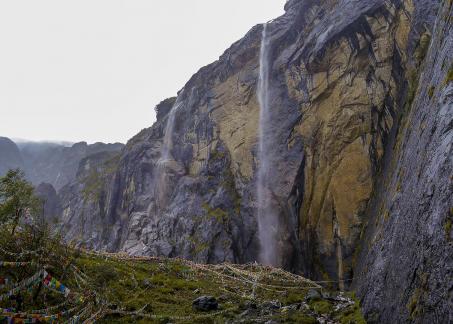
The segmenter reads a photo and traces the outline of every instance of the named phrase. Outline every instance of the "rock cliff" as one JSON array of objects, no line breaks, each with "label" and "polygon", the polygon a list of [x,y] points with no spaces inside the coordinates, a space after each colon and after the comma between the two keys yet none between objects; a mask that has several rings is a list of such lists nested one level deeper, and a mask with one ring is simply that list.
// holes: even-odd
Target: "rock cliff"
[{"label": "rock cliff", "polygon": [[[269,69],[268,92],[271,122],[263,132],[273,140],[266,156],[272,171],[266,174],[270,199],[280,226],[277,235],[278,265],[316,279],[333,281],[345,289],[357,272],[356,285],[370,319],[377,313],[381,321],[402,321],[423,313],[418,305],[441,308],[444,315],[451,302],[451,287],[442,287],[442,303],[432,290],[451,276],[451,245],[448,240],[451,230],[451,89],[452,37],[451,1],[423,0],[289,0],[285,7],[285,14],[267,24]],[[99,250],[123,251],[136,255],[177,256],[208,263],[228,261],[239,263],[257,260],[260,248],[257,236],[257,171],[259,166],[258,143],[260,106],[257,97],[263,25],[258,25],[232,46],[215,62],[197,71],[175,98],[167,99],[156,107],[157,122],[131,139],[118,157],[103,153],[82,160],[75,180],[59,192],[63,211],[60,224],[67,239]],[[402,242],[410,242],[411,246],[397,250]],[[436,267],[442,269],[431,276],[425,276]],[[400,312],[402,317],[392,317],[391,312]],[[399,271],[406,278],[399,282]],[[426,319],[434,317],[427,311]]]},{"label": "rock cliff", "polygon": [[21,155],[19,149],[15,143],[8,138],[4,137],[0,137],[0,176],[4,176],[10,169],[18,169],[16,168],[24,169],[24,162]]},{"label": "rock cliff", "polygon": [[42,200],[42,212],[44,217],[44,221],[51,226],[55,223],[59,221],[59,217],[62,212],[59,198],[55,189],[51,184],[45,183],[41,183],[35,188],[35,192],[36,196]]},{"label": "rock cliff", "polygon": [[420,75],[413,81],[413,102],[403,116],[400,128],[393,144],[392,153],[383,169],[383,175],[377,183],[374,196],[370,203],[366,214],[369,220],[358,255],[358,264],[355,275],[355,287],[362,299],[362,305],[370,322],[387,323],[400,323],[408,321],[419,323],[453,323],[453,194],[452,178],[453,172],[452,150],[453,136],[453,23],[452,1],[445,1],[439,11],[428,52],[423,64],[419,67]]}]

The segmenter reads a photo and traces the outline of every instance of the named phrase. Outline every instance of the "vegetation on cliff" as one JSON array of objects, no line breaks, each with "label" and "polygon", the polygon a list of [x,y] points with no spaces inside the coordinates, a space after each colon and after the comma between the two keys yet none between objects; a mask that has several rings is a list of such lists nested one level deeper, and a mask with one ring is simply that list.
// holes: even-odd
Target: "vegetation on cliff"
[{"label": "vegetation on cliff", "polygon": [[[176,322],[180,323],[263,322],[270,320],[291,323],[316,323],[320,320],[330,319],[342,323],[364,323],[357,304],[351,297],[341,293],[328,293],[317,283],[279,269],[252,264],[242,265],[223,264],[219,265],[202,265],[180,259],[144,257],[132,257],[125,254],[96,253],[78,249],[62,244],[60,236],[52,234],[40,219],[38,209],[33,209],[35,216],[26,221],[14,218],[15,222],[9,222],[10,216],[16,216],[16,211],[8,207],[11,203],[8,193],[18,188],[32,188],[23,178],[19,171],[13,171],[0,180],[1,186],[0,209],[5,211],[0,234],[0,318],[17,321],[28,320],[65,322],[69,321],[117,323],[159,323]],[[19,209],[31,211],[29,201],[36,202],[37,198],[28,190],[16,191],[14,197]],[[204,312],[193,306],[193,300],[202,296],[214,296],[216,309]],[[16,232],[10,230],[17,227]]]}]

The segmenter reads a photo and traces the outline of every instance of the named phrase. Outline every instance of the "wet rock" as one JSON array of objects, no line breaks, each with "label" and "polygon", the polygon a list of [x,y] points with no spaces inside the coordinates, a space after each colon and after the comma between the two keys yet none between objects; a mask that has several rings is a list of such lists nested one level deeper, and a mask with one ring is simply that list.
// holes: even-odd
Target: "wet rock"
[{"label": "wet rock", "polygon": [[307,293],[306,298],[305,296],[306,301],[319,300],[323,298],[321,294],[318,290],[314,289],[310,289]]},{"label": "wet rock", "polygon": [[[276,215],[282,224],[279,228],[279,266],[301,272],[311,278],[320,279],[322,271],[334,280],[341,274],[347,279],[352,275],[352,256],[358,243],[363,222],[367,218],[366,209],[387,145],[387,141],[395,125],[406,83],[403,77],[410,64],[409,55],[418,30],[411,22],[424,26],[425,12],[431,12],[428,1],[415,1],[413,6],[405,8],[401,1],[358,0],[330,1],[310,1],[290,0],[286,6],[286,13],[268,24],[271,59],[269,86],[269,99],[272,103],[272,126],[269,132],[274,143],[269,152],[273,171],[267,175],[273,188],[269,198],[276,207]],[[178,256],[200,262],[215,263],[228,262],[243,263],[256,260],[259,248],[256,223],[257,131],[260,109],[256,96],[259,73],[259,60],[262,26],[256,26],[242,39],[234,44],[215,62],[203,68],[190,79],[176,97],[163,101],[156,109],[158,114],[156,124],[133,137],[122,151],[117,167],[100,183],[94,182],[89,186],[79,178],[61,193],[64,210],[61,218],[66,240],[80,239],[87,247],[112,251],[123,251],[136,255]],[[173,133],[167,135],[173,139],[170,159],[163,164],[160,160],[169,113],[176,101],[181,104],[175,114]],[[99,195],[87,202],[83,194],[97,185],[101,188]],[[163,169],[165,184],[156,189],[156,177]]]},{"label": "wet rock", "polygon": [[[353,274],[358,276],[358,283],[367,313],[384,313],[384,322],[405,322],[409,317],[407,304],[417,288],[435,287],[450,276],[451,245],[446,241],[445,228],[450,228],[447,209],[451,199],[451,96],[445,76],[449,68],[452,39],[448,8],[439,19],[439,27],[433,49],[426,54],[437,69],[427,70],[419,86],[411,76],[428,64],[414,61],[413,53],[417,49],[421,31],[431,30],[440,0],[341,0],[312,1],[290,0],[286,6],[286,13],[268,24],[271,59],[269,85],[269,99],[272,104],[272,124],[268,132],[275,144],[271,148],[272,171],[267,175],[273,188],[269,198],[277,208],[275,214],[282,223],[278,230],[279,266],[299,272],[315,280],[327,276],[334,281],[341,279],[338,288],[346,288]],[[260,109],[256,94],[258,81],[262,26],[255,26],[245,37],[234,44],[215,62],[203,68],[188,81],[176,100],[181,103],[175,115],[173,132],[164,136],[174,97],[158,106],[158,122],[133,137],[122,151],[115,167],[98,168],[104,171],[101,181],[87,182],[84,176],[59,191],[63,208],[61,220],[65,240],[79,239],[88,247],[101,250],[124,251],[132,254],[179,257],[206,263],[244,263],[256,260],[259,254],[256,218],[257,137]],[[397,129],[406,109],[406,95],[411,88],[417,89],[416,114],[411,112],[407,135]],[[451,307],[447,287],[440,293],[423,294],[429,311],[440,304],[445,315]],[[389,188],[379,185],[387,164],[399,171],[390,177]],[[160,161],[165,136],[173,139],[168,161]],[[432,100],[427,95],[428,84],[437,87]],[[371,217],[369,233],[362,237],[364,226]],[[162,186],[156,188],[156,174],[164,178]],[[423,195],[434,177],[436,186]],[[436,313],[427,311],[425,320],[432,320]],[[363,247],[364,257],[356,258],[356,252]],[[407,137],[396,142],[396,133]],[[365,265],[353,268],[365,258]],[[399,303],[395,312],[393,300]],[[379,217],[389,220],[381,223]]]},{"label": "wet rock", "polygon": [[281,308],[282,306],[281,302],[277,300],[273,300],[275,301],[268,301],[264,302],[261,306],[261,308],[271,310],[277,310]]},{"label": "wet rock", "polygon": [[142,281],[142,285],[145,287],[149,287],[153,285],[152,284],[150,280],[149,279],[145,279]]},{"label": "wet rock", "polygon": [[238,317],[241,319],[243,319],[251,317],[255,317],[258,313],[257,309],[248,309],[240,313]]},{"label": "wet rock", "polygon": [[[369,323],[437,323],[451,323],[453,319],[453,302],[451,291],[453,268],[453,246],[445,233],[452,221],[451,211],[453,192],[452,182],[453,166],[452,155],[453,131],[453,85],[451,78],[453,71],[452,59],[453,47],[453,21],[445,18],[453,15],[453,7],[451,1],[436,2],[428,1],[418,1],[425,4],[427,11],[438,15],[429,48],[424,61],[417,72],[420,78],[417,83],[419,89],[414,96],[409,109],[410,121],[399,130],[401,137],[398,142],[405,144],[393,156],[394,164],[383,170],[383,183],[388,183],[388,191],[378,185],[375,198],[369,202],[370,210],[378,210],[380,205],[389,211],[385,218],[379,212],[371,212],[367,230],[364,234],[363,250],[359,256],[354,279],[355,290],[361,301],[361,305]],[[398,193],[398,198],[394,199],[393,191]]]},{"label": "wet rock", "polygon": [[286,312],[298,310],[301,306],[300,304],[295,304],[287,306],[281,308],[281,312]]},{"label": "wet rock", "polygon": [[42,183],[35,188],[35,192],[36,196],[42,200],[43,204],[43,208],[42,213],[46,222],[50,224],[56,220],[61,213],[62,207],[56,191],[52,185],[46,183]]},{"label": "wet rock", "polygon": [[201,296],[194,300],[192,304],[193,309],[200,311],[208,311],[217,310],[219,306],[217,301],[214,297],[210,296]]},{"label": "wet rock", "polygon": [[169,112],[173,106],[176,100],[176,97],[172,97],[164,100],[158,104],[155,108],[156,115],[156,119],[159,121],[163,119]]}]

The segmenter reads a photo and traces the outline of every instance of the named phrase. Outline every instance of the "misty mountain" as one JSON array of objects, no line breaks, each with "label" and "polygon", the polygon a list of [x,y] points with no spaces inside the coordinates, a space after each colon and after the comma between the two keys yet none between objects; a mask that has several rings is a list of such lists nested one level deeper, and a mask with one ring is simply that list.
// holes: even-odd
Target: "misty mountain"
[{"label": "misty mountain", "polygon": [[80,161],[88,156],[102,152],[120,152],[124,145],[120,143],[108,144],[101,143],[89,144],[82,142],[76,143],[71,145],[67,143],[37,142],[27,142],[22,140],[15,143],[8,138],[2,137],[0,140],[0,175],[5,174],[8,169],[19,168],[25,172],[27,178],[36,186],[42,183],[47,183],[52,185],[57,191],[65,185],[75,179]]},{"label": "misty mountain", "polygon": [[15,169],[17,168],[24,169],[24,163],[23,158],[19,149],[17,145],[13,141],[8,138],[4,137],[0,137],[0,176],[3,176],[10,169]]}]

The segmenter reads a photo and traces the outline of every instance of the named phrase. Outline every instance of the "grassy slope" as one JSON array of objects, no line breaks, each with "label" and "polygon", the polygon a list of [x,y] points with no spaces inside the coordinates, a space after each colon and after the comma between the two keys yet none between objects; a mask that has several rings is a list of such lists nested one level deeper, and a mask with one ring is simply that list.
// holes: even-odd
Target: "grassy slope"
[{"label": "grassy slope", "polygon": [[[255,304],[258,310],[242,318],[246,323],[273,319],[289,323],[316,323],[317,314],[322,314],[327,318],[334,318],[343,323],[364,323],[356,303],[336,312],[334,308],[338,303],[334,301],[319,300],[304,304],[305,295],[309,289],[317,287],[317,285],[303,278],[275,269],[254,265],[200,265],[177,259],[153,258],[136,259],[119,255],[100,256],[86,253],[77,260],[78,266],[93,282],[98,282],[96,289],[112,304],[106,307],[110,309],[119,308],[122,314],[108,314],[100,321],[107,323],[147,323],[151,322],[158,323],[174,322],[187,323],[222,323],[229,320],[239,321],[238,315],[244,312],[251,304]],[[217,298],[221,306],[220,310],[209,313],[201,313],[192,309],[192,301],[202,295],[211,295]],[[283,304],[281,308],[267,311],[264,305],[270,301],[277,301]],[[133,315],[137,312],[146,316]],[[153,314],[154,318],[149,317],[148,314]]]},{"label": "grassy slope", "polygon": [[[4,230],[0,236],[0,261],[33,261],[42,264],[56,278],[62,281],[72,292],[68,303],[57,310],[47,311],[49,315],[73,308],[71,315],[80,314],[82,320],[97,320],[102,323],[222,323],[226,322],[263,323],[271,319],[288,323],[316,323],[317,318],[331,319],[343,323],[364,323],[357,303],[349,298],[323,299],[306,302],[305,298],[309,289],[322,290],[320,286],[302,277],[273,268],[256,265],[202,265],[179,259],[155,258],[135,258],[119,254],[99,254],[74,250],[61,244],[58,239],[37,239],[35,234],[19,233],[10,238]],[[34,286],[32,290],[21,292],[25,304],[21,310],[28,313],[32,310],[41,309],[60,304],[66,300],[63,296],[39,286]],[[0,277],[8,277],[18,282],[31,276],[42,267],[34,265],[16,268],[0,267]],[[215,296],[220,305],[220,310],[204,313],[192,309],[192,300],[203,295]],[[0,308],[18,307],[14,300],[5,300],[0,302]],[[18,254],[25,251],[38,251],[33,254]],[[0,289],[1,295],[9,289]],[[61,319],[69,319],[68,314]]]}]

